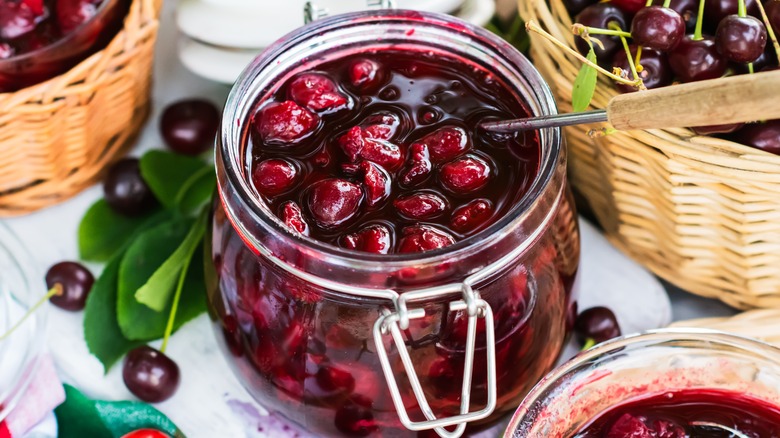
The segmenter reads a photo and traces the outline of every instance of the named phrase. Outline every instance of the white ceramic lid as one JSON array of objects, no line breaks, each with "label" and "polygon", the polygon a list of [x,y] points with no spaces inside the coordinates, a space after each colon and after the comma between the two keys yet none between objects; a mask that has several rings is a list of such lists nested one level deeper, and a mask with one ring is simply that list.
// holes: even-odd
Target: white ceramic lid
[{"label": "white ceramic lid", "polygon": [[232,84],[248,64],[260,53],[262,49],[229,49],[212,46],[181,36],[179,46],[179,58],[185,67],[197,75],[213,81],[228,84]]}]

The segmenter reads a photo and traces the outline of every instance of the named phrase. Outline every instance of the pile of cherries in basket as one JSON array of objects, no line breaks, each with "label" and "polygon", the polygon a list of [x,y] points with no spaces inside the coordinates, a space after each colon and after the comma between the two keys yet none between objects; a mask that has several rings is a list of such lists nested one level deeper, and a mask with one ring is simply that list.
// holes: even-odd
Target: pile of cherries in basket
[{"label": "pile of cherries in basket", "polygon": [[[678,82],[692,82],[733,75],[777,69],[780,53],[775,53],[769,30],[780,31],[780,0],[764,0],[763,6],[772,29],[767,28],[757,0],[613,0],[602,2],[595,0],[562,0],[576,23],[592,30],[588,37],[599,39],[593,45],[599,64],[609,70],[619,68],[631,78],[628,55],[617,33],[602,33],[598,30],[622,30],[631,34],[629,50],[633,59],[638,61],[638,74],[647,89],[662,87]],[[755,123],[712,126],[693,128],[697,134],[719,136],[780,155],[780,119]],[[577,38],[577,49],[585,55],[591,47],[585,39]],[[636,91],[635,87],[617,83],[617,88],[623,92]]]},{"label": "pile of cherries in basket", "polygon": [[0,59],[6,59],[36,50],[51,44],[69,34],[93,17],[104,0],[0,0]]}]

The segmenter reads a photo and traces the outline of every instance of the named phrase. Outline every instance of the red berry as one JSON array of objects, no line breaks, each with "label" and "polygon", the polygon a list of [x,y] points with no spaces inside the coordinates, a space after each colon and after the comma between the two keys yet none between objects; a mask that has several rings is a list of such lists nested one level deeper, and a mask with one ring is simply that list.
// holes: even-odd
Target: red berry
[{"label": "red berry", "polygon": [[767,0],[764,4],[766,13],[769,20],[769,22],[776,34],[780,34],[780,0]]},{"label": "red berry", "polygon": [[469,137],[462,128],[453,126],[447,126],[437,130],[432,133],[425,136],[418,142],[427,146],[430,156],[432,162],[439,163],[449,161],[459,156],[471,148],[471,143]]},{"label": "red berry", "polygon": [[384,76],[381,66],[376,61],[365,59],[360,59],[353,62],[350,66],[349,71],[351,84],[355,87],[362,90],[373,88],[379,85],[383,82]]},{"label": "red berry", "polygon": [[680,14],[672,9],[659,6],[651,6],[642,9],[636,14],[632,22],[631,29],[631,34],[635,44],[664,52],[674,49],[683,37],[686,29],[684,20]]},{"label": "red berry", "polygon": [[281,205],[281,214],[280,218],[287,227],[305,236],[309,236],[309,229],[308,225],[304,219],[300,208],[294,201],[289,201]]},{"label": "red berry", "polygon": [[450,224],[452,229],[459,232],[468,232],[477,228],[483,224],[492,216],[493,210],[490,201],[486,199],[476,199],[458,208],[453,212]]},{"label": "red berry", "polygon": [[141,175],[139,159],[134,158],[124,158],[110,166],[103,182],[103,192],[106,203],[115,211],[126,216],[133,216],[142,214],[151,210],[157,203],[155,196]]},{"label": "red berry", "polygon": [[699,40],[694,39],[692,34],[683,38],[676,48],[667,54],[670,67],[677,78],[683,82],[690,82],[718,78],[722,76],[726,71],[728,67],[728,62],[718,51],[713,38],[706,36]]},{"label": "red berry", "polygon": [[[705,23],[714,26],[729,15],[738,14],[738,10],[739,0],[705,0],[705,4],[704,13]],[[757,4],[757,0],[745,0],[745,3],[748,15],[758,17],[760,13]]]},{"label": "red berry", "polygon": [[748,16],[742,17],[735,15],[729,15],[719,23],[715,36],[715,41],[718,51],[729,60],[740,63],[747,63],[755,61],[763,54],[767,39],[767,34],[765,26],[763,22],[757,18]]},{"label": "red berry", "polygon": [[88,295],[94,283],[94,277],[88,269],[79,263],[73,262],[61,262],[52,266],[47,272],[45,278],[47,287],[51,289],[58,283],[62,288],[62,294],[52,296],[49,301],[56,306],[68,311],[78,311],[84,309]]},{"label": "red berry", "polygon": [[366,193],[366,202],[369,207],[374,207],[384,200],[389,196],[391,189],[391,184],[390,175],[380,166],[374,163],[367,161],[360,162],[359,168],[363,174],[363,183]]},{"label": "red berry", "polygon": [[397,115],[390,113],[379,113],[367,118],[363,123],[365,135],[369,138],[383,140],[390,140],[396,133],[400,124],[400,120]]},{"label": "red berry", "polygon": [[363,129],[356,125],[349,130],[338,139],[338,143],[345,154],[351,162],[356,162],[358,159],[365,144]]},{"label": "red berry", "polygon": [[742,123],[734,123],[736,124],[713,125],[697,127],[693,127],[691,128],[696,134],[701,135],[727,134],[734,132],[745,125]]},{"label": "red berry", "polygon": [[[641,61],[642,71],[638,73],[644,84],[647,89],[657,88],[666,86],[672,84],[672,77],[671,70],[667,61],[667,57],[662,53],[656,50],[645,48],[642,52]],[[613,61],[613,66],[623,69],[625,71],[630,72],[630,66],[625,51],[618,51]],[[624,93],[637,91],[637,88],[627,85],[618,83],[616,85],[619,90]],[[630,48],[632,57],[636,57],[637,46],[631,44]]]},{"label": "red berry", "polygon": [[211,149],[213,147],[216,134],[219,127],[220,117],[219,111],[215,105],[208,101],[200,99],[189,99],[173,103],[164,109],[160,122],[160,132],[166,144],[176,152],[187,155],[197,155]]},{"label": "red berry", "polygon": [[389,252],[392,245],[390,232],[388,228],[383,225],[377,224],[366,227],[355,233],[344,236],[342,243],[344,248],[372,253],[385,254]]},{"label": "red berry", "polygon": [[134,395],[146,402],[154,403],[166,400],[172,396],[179,386],[180,376],[179,368],[175,362],[161,352],[148,346],[142,346],[130,351],[126,357],[123,369],[123,379],[126,386]]},{"label": "red berry", "polygon": [[329,78],[323,75],[314,73],[307,73],[299,76],[290,83],[289,88],[289,95],[292,100],[301,105],[317,112],[337,110],[347,106],[348,100],[346,96],[339,91],[337,85]]},{"label": "red berry", "polygon": [[618,322],[613,312],[609,309],[605,307],[594,307],[583,311],[578,316],[576,320],[574,329],[581,342],[585,342],[588,339],[593,339],[597,344],[621,336],[621,331]]},{"label": "red berry", "polygon": [[412,186],[422,183],[430,175],[432,168],[428,147],[422,143],[414,143],[410,148],[410,161],[405,170],[403,170],[400,176],[400,183],[406,186]]},{"label": "red berry", "polygon": [[359,186],[351,182],[340,179],[331,178],[317,182],[309,188],[308,205],[309,209],[314,219],[320,227],[328,229],[336,228],[355,216],[358,212],[363,198],[363,194]]},{"label": "red berry", "polygon": [[491,174],[491,169],[487,162],[476,156],[472,155],[468,155],[446,164],[440,169],[440,178],[443,187],[456,194],[463,194],[476,191],[484,187],[489,181]]},{"label": "red berry", "polygon": [[273,103],[263,108],[255,114],[253,120],[254,126],[264,143],[290,143],[298,141],[310,135],[317,127],[319,123],[319,117],[291,101],[286,101],[281,103]]},{"label": "red berry", "polygon": [[97,14],[98,8],[103,0],[57,0],[55,3],[56,13],[58,24],[63,33],[67,34],[73,31],[84,23],[88,21]]},{"label": "red berry", "polygon": [[[610,2],[600,2],[584,8],[576,17],[574,21],[584,26],[602,28],[609,28],[610,23],[614,23],[622,29],[627,29],[628,21],[627,14]],[[599,35],[599,39],[603,46],[603,50],[600,45],[594,44],[594,50],[599,62],[610,62],[617,50],[622,49],[621,43],[619,37],[607,37]],[[579,52],[583,54],[587,54],[591,47],[586,41],[581,38],[576,38],[575,43]]]},{"label": "red berry", "polygon": [[761,123],[755,123],[747,124],[733,135],[736,141],[746,145],[754,147],[773,154],[780,155],[780,119],[776,119]]},{"label": "red berry", "polygon": [[355,162],[360,158],[371,161],[382,166],[387,169],[395,169],[402,163],[402,154],[399,147],[384,139],[371,137],[363,128],[357,126],[352,128],[338,139],[338,143],[351,162]]},{"label": "red berry", "polygon": [[32,31],[36,25],[36,15],[30,7],[25,3],[10,1],[0,1],[0,39],[4,39],[9,40],[17,38]]},{"label": "red berry", "polygon": [[297,174],[297,168],[291,163],[282,159],[268,159],[256,165],[252,174],[252,180],[256,189],[262,194],[266,196],[270,196],[277,195],[291,189],[296,178]]},{"label": "red berry", "polygon": [[402,231],[403,236],[399,243],[399,253],[410,253],[434,250],[448,246],[455,242],[454,238],[447,233],[430,226],[424,225],[405,227]]},{"label": "red berry", "polygon": [[167,434],[157,430],[153,429],[139,429],[124,435],[120,438],[171,438]]},{"label": "red berry", "polygon": [[401,215],[411,219],[421,220],[434,218],[442,214],[447,207],[447,203],[438,195],[433,193],[416,193],[408,196],[396,199],[393,203],[396,209]]},{"label": "red berry", "polygon": [[646,0],[610,0],[613,4],[628,14],[636,14],[640,10],[646,6]]}]

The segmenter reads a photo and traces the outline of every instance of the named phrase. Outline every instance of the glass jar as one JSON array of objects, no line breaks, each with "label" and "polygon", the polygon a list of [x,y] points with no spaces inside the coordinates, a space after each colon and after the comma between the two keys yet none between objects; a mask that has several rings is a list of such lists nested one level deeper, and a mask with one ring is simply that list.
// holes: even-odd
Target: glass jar
[{"label": "glass jar", "polygon": [[377,255],[343,249],[288,231],[249,187],[244,164],[244,148],[249,117],[257,101],[268,97],[290,77],[317,64],[371,49],[420,47],[471,60],[489,68],[536,116],[556,112],[551,92],[525,56],[491,33],[448,16],[407,11],[365,11],[319,20],[279,40],[256,59],[240,77],[228,99],[217,144],[216,161],[219,193],[207,242],[213,263],[207,263],[210,311],[229,362],[251,394],[263,405],[312,431],[327,435],[359,435],[406,436],[436,427],[440,435],[460,436],[468,421],[482,428],[516,407],[533,384],[553,366],[560,353],[576,310],[573,290],[579,261],[579,236],[573,202],[565,181],[566,162],[560,129],[541,130],[541,162],[538,175],[527,194],[503,218],[476,235],[442,249],[416,254]]},{"label": "glass jar", "polygon": [[[46,322],[46,305],[30,315],[14,332],[0,342],[0,409],[0,423],[11,413],[30,384],[42,359],[45,344]],[[26,249],[14,234],[4,225],[0,224],[0,301],[0,334],[5,333],[18,322],[33,305],[40,299],[41,291],[45,289],[45,284],[40,283],[42,276],[35,273],[33,268],[36,264]]]},{"label": "glass jar", "polygon": [[671,329],[654,331],[644,334],[625,337],[605,343],[579,355],[547,376],[531,392],[518,409],[508,427],[505,436],[518,438],[535,437],[565,438],[572,437],[595,418],[608,409],[631,400],[683,390],[727,391],[767,402],[771,406],[780,406],[780,349],[758,341],[718,332],[699,329]]},{"label": "glass jar", "polygon": [[[65,72],[104,47],[114,38],[122,26],[132,0],[104,0],[90,19],[60,38],[39,48],[0,60],[0,93],[15,91],[47,80]],[[40,31],[46,33],[57,27],[53,24]],[[54,11],[49,11],[50,16],[56,15]],[[49,7],[54,7],[52,3],[47,3]],[[31,33],[39,32],[36,28]]]}]

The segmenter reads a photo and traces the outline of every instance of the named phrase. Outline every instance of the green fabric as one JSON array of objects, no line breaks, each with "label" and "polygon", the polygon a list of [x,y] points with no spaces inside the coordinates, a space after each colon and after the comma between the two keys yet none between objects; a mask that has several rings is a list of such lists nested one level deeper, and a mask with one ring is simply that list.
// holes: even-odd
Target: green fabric
[{"label": "green fabric", "polygon": [[184,438],[183,434],[174,423],[158,410],[148,404],[134,401],[121,401],[115,402],[91,400],[70,385],[64,385],[66,396],[66,401],[55,409],[59,431],[58,438],[120,438],[124,435],[135,430],[148,428],[156,429],[176,438]]}]

